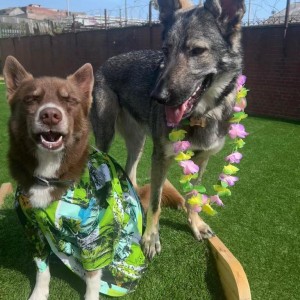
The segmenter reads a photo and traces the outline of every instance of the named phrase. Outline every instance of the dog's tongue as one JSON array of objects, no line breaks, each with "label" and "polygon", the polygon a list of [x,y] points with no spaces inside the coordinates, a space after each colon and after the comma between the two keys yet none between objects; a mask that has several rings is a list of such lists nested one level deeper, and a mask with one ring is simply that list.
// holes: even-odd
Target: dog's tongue
[{"label": "dog's tongue", "polygon": [[186,100],[184,103],[179,106],[175,107],[165,106],[165,110],[167,123],[168,126],[172,126],[173,127],[177,125],[181,120],[183,115],[186,110],[187,106],[189,100]]}]

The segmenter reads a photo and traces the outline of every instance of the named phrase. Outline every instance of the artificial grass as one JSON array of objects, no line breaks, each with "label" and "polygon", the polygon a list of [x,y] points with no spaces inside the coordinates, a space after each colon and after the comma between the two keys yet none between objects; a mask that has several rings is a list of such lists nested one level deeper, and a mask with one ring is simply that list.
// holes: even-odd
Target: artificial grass
[{"label": "artificial grass", "polygon": [[[298,283],[300,260],[298,253],[300,231],[298,223],[300,208],[300,155],[299,148],[300,124],[252,117],[244,121],[246,128],[250,134],[246,139],[247,144],[243,150],[244,157],[239,167],[240,180],[232,190],[232,197],[224,199],[225,205],[215,217],[202,216],[242,264],[248,277],[253,299],[271,300],[276,299],[299,299],[300,289]],[[162,253],[151,262],[135,293],[121,299],[204,299],[224,299],[216,270],[207,242],[199,243],[193,238],[188,226],[184,212],[163,208],[161,220],[161,231]],[[0,299],[27,299],[34,284],[35,276],[35,268],[28,250],[28,245],[13,209],[13,199],[9,196],[0,212]],[[54,261],[51,265],[52,280],[50,286],[50,299],[83,299],[84,283],[58,262]],[[0,183],[10,181],[6,162],[7,140],[6,126],[8,115],[8,107],[4,95],[4,86],[0,84]],[[204,177],[204,184],[209,188],[215,183],[223,165],[223,159],[229,148],[227,144],[225,149],[210,161]],[[140,184],[149,181],[150,168],[151,142],[147,141],[146,149],[138,170]],[[110,152],[123,166],[125,161],[124,142],[117,138]],[[179,171],[174,164],[169,173],[169,179],[177,186]]]}]

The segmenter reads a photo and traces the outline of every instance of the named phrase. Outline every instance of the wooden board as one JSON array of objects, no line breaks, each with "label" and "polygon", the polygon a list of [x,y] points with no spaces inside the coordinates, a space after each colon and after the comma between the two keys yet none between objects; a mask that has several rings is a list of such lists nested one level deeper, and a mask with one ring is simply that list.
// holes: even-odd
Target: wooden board
[{"label": "wooden board", "polygon": [[3,204],[5,197],[9,194],[13,192],[13,188],[11,183],[4,183],[1,185],[0,192],[0,207]]},{"label": "wooden board", "polygon": [[210,237],[209,241],[216,263],[222,285],[227,300],[251,300],[251,293],[250,288],[247,277],[241,264],[221,241],[218,237],[215,236],[211,238]]}]

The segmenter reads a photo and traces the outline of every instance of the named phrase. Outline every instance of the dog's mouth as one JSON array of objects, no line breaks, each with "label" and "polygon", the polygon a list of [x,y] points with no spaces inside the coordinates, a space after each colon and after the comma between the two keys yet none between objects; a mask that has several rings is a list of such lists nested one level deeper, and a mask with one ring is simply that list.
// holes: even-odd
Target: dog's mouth
[{"label": "dog's mouth", "polygon": [[61,133],[57,132],[49,131],[47,132],[43,132],[38,135],[40,144],[43,148],[45,148],[49,150],[56,150],[63,146],[64,140],[63,142],[63,137],[64,137]]},{"label": "dog's mouth", "polygon": [[195,106],[199,101],[201,97],[207,89],[211,84],[212,80],[212,74],[209,75],[208,74],[204,80],[203,80],[202,84],[198,85],[196,89],[193,94],[180,105],[178,106],[165,106],[165,110],[167,123],[168,126],[173,127],[179,124],[181,120],[190,116]]}]

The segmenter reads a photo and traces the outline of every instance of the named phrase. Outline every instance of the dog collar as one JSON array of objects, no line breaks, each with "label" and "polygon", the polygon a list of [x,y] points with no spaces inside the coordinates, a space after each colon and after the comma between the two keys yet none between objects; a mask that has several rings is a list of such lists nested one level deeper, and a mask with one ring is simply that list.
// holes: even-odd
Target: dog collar
[{"label": "dog collar", "polygon": [[35,184],[48,187],[52,186],[59,187],[66,187],[71,185],[75,182],[71,180],[61,180],[53,178],[46,178],[38,176],[33,176],[33,178],[35,182]]}]

